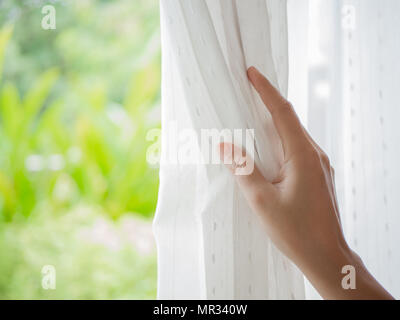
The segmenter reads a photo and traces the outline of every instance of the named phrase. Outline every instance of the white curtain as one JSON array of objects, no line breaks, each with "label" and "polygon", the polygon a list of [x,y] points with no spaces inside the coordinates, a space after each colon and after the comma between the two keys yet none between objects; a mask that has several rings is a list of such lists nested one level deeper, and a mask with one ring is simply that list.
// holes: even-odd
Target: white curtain
[{"label": "white curtain", "polygon": [[[312,134],[330,156],[336,171],[336,183],[346,237],[353,248],[359,253],[370,270],[392,294],[400,298],[400,247],[400,206],[396,198],[400,181],[400,153],[397,148],[400,138],[398,102],[400,69],[397,61],[400,54],[400,0],[287,0],[269,0],[160,0],[163,56],[162,121],[162,151],[159,198],[154,227],[158,249],[158,297],[164,299],[305,299],[303,278],[291,262],[279,253],[265,235],[256,216],[250,211],[226,170],[220,166],[199,164],[181,164],[174,160],[177,152],[172,146],[174,141],[185,143],[185,129],[194,129],[200,137],[200,129],[255,129],[255,160],[267,178],[275,176],[282,154],[281,147],[269,115],[247,80],[246,69],[252,65],[258,67],[285,96],[289,86],[289,98]],[[315,292],[307,285],[307,298],[316,298]]]},{"label": "white curtain", "polygon": [[[302,28],[307,30],[307,39],[297,37],[290,40],[290,49],[299,48],[304,52],[295,62],[295,70],[303,70],[299,65],[308,66],[306,75],[300,71],[290,81],[293,102],[308,106],[303,118],[312,134],[329,155],[336,170],[336,184],[345,234],[350,245],[361,257],[371,272],[395,297],[400,298],[400,232],[400,202],[398,201],[400,181],[400,153],[399,149],[400,129],[398,122],[400,115],[399,103],[400,97],[400,66],[398,60],[400,56],[400,0],[296,0],[296,6],[308,7],[308,17],[298,17],[304,21]],[[308,88],[307,102],[298,92],[304,90],[304,82]],[[302,32],[294,29],[295,21],[289,29],[289,34]],[[300,78],[305,79],[299,88],[297,82]]]},{"label": "white curtain", "polygon": [[[158,249],[158,297],[162,299],[302,299],[304,295],[303,278],[297,270],[272,244],[266,236],[258,218],[251,212],[225,168],[220,165],[202,165],[174,164],[170,141],[180,140],[186,129],[193,129],[200,134],[200,129],[255,129],[255,162],[262,168],[266,177],[271,178],[276,175],[282,154],[281,146],[267,110],[247,80],[246,69],[252,65],[257,66],[285,94],[287,90],[288,72],[286,1],[276,0],[201,1],[195,0],[161,0],[162,46],[163,50],[162,127],[162,157],[161,161],[159,198],[154,227]],[[176,136],[171,128],[175,126],[181,135]]]}]

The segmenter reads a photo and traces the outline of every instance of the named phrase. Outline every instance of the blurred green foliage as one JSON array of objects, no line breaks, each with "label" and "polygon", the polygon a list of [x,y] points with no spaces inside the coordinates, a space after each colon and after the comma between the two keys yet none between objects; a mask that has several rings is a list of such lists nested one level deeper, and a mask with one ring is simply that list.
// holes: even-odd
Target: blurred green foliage
[{"label": "blurred green foliage", "polygon": [[[2,0],[0,4],[0,298],[149,298],[155,295],[155,255],[140,256],[130,244],[115,252],[104,247],[79,240],[79,230],[83,224],[93,224],[99,215],[112,226],[124,215],[137,215],[149,218],[153,215],[157,198],[158,172],[146,163],[146,150],[150,143],[145,140],[148,129],[159,127],[160,58],[158,0],[82,0],[78,1]],[[40,268],[45,264],[57,264],[62,269],[57,274],[58,287],[52,294],[40,288]],[[46,3],[56,7],[56,30],[44,30],[41,26],[42,14],[41,9]],[[105,282],[89,275],[106,273],[110,278]],[[92,208],[90,216],[79,214],[81,206]]]}]

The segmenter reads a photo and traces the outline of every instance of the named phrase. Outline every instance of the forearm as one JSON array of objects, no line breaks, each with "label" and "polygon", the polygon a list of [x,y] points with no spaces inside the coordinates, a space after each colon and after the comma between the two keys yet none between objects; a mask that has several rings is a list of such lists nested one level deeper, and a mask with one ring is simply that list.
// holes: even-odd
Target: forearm
[{"label": "forearm", "polygon": [[[310,264],[304,264],[303,271],[306,276],[312,284],[324,299],[333,300],[385,300],[393,298],[377,281],[369,272],[359,257],[351,250],[347,247],[342,247],[328,254],[321,254],[318,259],[314,259],[314,265]],[[342,272],[344,266],[354,267],[354,280],[355,288],[345,288],[342,283],[347,274]]]}]

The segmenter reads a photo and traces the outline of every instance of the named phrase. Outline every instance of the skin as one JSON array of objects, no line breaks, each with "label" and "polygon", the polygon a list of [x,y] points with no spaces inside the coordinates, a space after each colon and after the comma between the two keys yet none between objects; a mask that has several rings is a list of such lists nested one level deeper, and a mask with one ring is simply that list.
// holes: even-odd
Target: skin
[{"label": "skin", "polygon": [[[324,299],[355,299],[359,300],[380,299],[394,299],[391,295],[382,287],[368,271],[358,255],[351,250],[344,237],[342,229],[335,190],[334,173],[327,156],[313,140],[301,124],[292,106],[255,67],[248,69],[248,77],[269,111],[282,142],[284,158],[278,177],[273,181],[267,181],[257,167],[252,174],[243,176],[235,175],[235,170],[247,160],[247,155],[242,155],[242,150],[231,144],[223,142],[220,146],[221,158],[233,175],[252,210],[261,217],[268,235],[277,247],[296,264]],[[356,272],[356,289],[345,290],[342,286],[342,279],[347,274],[342,274],[342,266],[352,265]]]}]

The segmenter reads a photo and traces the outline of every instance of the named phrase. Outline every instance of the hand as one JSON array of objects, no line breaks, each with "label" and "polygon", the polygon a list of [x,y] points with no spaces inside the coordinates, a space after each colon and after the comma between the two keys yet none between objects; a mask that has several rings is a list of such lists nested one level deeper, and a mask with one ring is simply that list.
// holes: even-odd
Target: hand
[{"label": "hand", "polygon": [[[343,234],[335,191],[334,172],[327,156],[312,139],[301,124],[293,108],[258,70],[253,67],[248,70],[248,77],[271,114],[282,143],[284,158],[279,174],[274,181],[267,181],[256,166],[251,175],[243,176],[235,175],[235,179],[253,211],[260,215],[266,228],[266,232],[277,247],[298,266],[323,297],[329,299],[353,298],[357,299],[392,298],[376,281],[368,272],[358,256],[348,247]],[[234,163],[226,166],[234,173],[235,169],[235,155],[242,154],[242,149],[227,143],[220,145],[221,157],[225,163]],[[344,265],[351,265],[356,268],[357,290],[343,290],[341,283],[344,276],[341,272]]]}]

